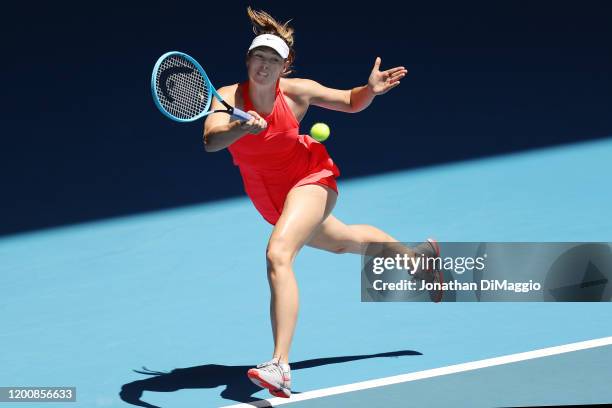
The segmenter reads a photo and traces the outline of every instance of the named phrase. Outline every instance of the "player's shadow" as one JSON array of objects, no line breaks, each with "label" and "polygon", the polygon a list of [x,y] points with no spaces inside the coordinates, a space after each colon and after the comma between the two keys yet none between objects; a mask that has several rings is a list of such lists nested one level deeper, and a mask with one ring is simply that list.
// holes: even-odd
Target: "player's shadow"
[{"label": "player's shadow", "polygon": [[[171,392],[183,389],[214,388],[221,386],[225,386],[220,396],[226,399],[244,403],[263,401],[252,396],[262,389],[254,385],[247,377],[245,372],[254,365],[231,366],[212,364],[207,364],[199,366],[175,369],[170,372],[159,372],[146,369],[133,371],[138,373],[153,376],[145,379],[131,382],[123,385],[119,394],[122,400],[131,404],[144,407],[155,408],[159,407],[141,400],[142,395],[144,391]],[[373,354],[313,359],[290,363],[292,371],[326,365],[365,359],[421,355],[418,351],[402,350],[391,352]]]}]

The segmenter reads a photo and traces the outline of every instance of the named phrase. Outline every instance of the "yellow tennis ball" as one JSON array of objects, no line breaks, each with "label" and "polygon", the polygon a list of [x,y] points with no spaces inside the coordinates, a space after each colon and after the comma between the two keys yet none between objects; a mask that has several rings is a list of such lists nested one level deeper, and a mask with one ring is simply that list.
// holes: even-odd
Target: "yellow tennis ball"
[{"label": "yellow tennis ball", "polygon": [[329,137],[330,133],[330,129],[328,125],[324,123],[317,123],[312,126],[312,127],[310,131],[310,135],[316,140],[320,142],[324,141]]}]

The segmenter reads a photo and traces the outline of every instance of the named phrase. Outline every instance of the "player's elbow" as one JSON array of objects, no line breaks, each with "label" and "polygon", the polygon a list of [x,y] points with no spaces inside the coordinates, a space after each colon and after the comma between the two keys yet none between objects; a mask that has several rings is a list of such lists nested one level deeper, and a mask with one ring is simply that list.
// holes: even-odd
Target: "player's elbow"
[{"label": "player's elbow", "polygon": [[213,153],[218,151],[222,149],[216,148],[207,143],[204,143],[204,148],[205,152],[209,153]]},{"label": "player's elbow", "polygon": [[203,145],[205,152],[210,153],[218,151],[219,149],[215,147],[214,138],[210,133],[205,132],[203,136]]}]

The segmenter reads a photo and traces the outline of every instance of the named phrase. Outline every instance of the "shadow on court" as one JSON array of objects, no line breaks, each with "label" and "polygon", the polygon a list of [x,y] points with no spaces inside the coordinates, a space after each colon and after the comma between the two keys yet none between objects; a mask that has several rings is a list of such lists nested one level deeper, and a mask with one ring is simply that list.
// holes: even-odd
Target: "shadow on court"
[{"label": "shadow on court", "polygon": [[[159,372],[146,369],[133,371],[153,377],[124,384],[119,394],[122,400],[133,405],[152,408],[159,408],[140,399],[144,391],[165,392],[174,392],[182,389],[215,388],[223,385],[227,386],[219,395],[225,399],[244,403],[262,401],[252,396],[261,389],[250,381],[246,375],[247,370],[255,365],[230,366],[213,364],[208,364],[199,366],[175,369],[170,372]],[[423,355],[419,352],[410,350],[401,350],[392,352],[364,355],[322,358],[307,360],[291,363],[292,371],[364,359]]]}]

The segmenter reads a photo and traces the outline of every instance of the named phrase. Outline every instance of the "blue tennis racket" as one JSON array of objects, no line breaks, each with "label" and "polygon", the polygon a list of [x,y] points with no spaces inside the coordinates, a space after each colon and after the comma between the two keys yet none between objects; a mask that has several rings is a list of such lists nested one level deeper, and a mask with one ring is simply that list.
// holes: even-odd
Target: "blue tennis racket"
[{"label": "blue tennis racket", "polygon": [[[153,70],[151,81],[151,86],[153,98],[158,109],[167,117],[178,122],[189,122],[194,121],[216,112],[225,112],[237,119],[245,121],[252,119],[251,115],[226,103],[213,86],[201,65],[192,57],[182,52],[172,51],[161,56],[156,63]],[[214,95],[227,109],[210,111],[211,102]]]}]

